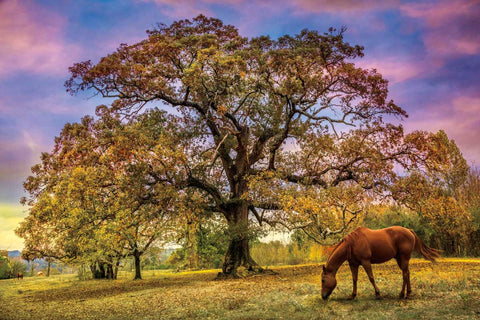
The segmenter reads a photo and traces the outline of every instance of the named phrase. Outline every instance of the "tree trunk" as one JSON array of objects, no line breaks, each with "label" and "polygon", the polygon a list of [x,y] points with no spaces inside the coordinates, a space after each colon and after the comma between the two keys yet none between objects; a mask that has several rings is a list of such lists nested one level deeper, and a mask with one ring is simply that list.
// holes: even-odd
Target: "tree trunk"
[{"label": "tree trunk", "polygon": [[103,262],[96,262],[91,265],[90,266],[91,271],[92,273],[93,279],[105,279],[106,277],[106,271],[105,266]]},{"label": "tree trunk", "polygon": [[99,267],[99,273],[98,271],[99,277],[97,278],[101,279],[105,279],[106,278],[106,274],[105,265],[103,262],[100,262],[98,263]]},{"label": "tree trunk", "polygon": [[227,217],[229,224],[229,230],[231,238],[228,250],[225,256],[224,263],[222,269],[223,274],[219,274],[219,277],[243,277],[249,274],[262,272],[263,270],[253,259],[250,254],[249,242],[250,234],[248,227],[248,208],[247,204],[243,202],[231,209],[233,214]]},{"label": "tree trunk", "polygon": [[120,261],[118,258],[117,261],[115,265],[113,279],[115,279],[116,281],[118,274],[118,272]]},{"label": "tree trunk", "polygon": [[111,279],[110,280],[114,279],[113,265],[110,262],[107,266],[107,279]]},{"label": "tree trunk", "polygon": [[32,278],[34,275],[35,270],[34,265],[34,260],[32,260],[31,262],[30,269]]},{"label": "tree trunk", "polygon": [[48,262],[47,273],[47,275],[45,276],[49,277],[50,275],[51,266],[51,262],[49,258]]},{"label": "tree trunk", "polygon": [[137,250],[134,251],[135,270],[135,275],[134,280],[141,280],[141,259],[140,261],[141,253]]},{"label": "tree trunk", "polygon": [[90,270],[92,274],[92,278],[95,279],[97,278],[97,275],[96,264],[92,264],[88,267],[90,267]]},{"label": "tree trunk", "polygon": [[198,257],[197,253],[198,249],[198,246],[197,241],[198,243],[197,234],[197,228],[196,224],[192,222],[187,225],[187,259],[188,267],[190,270],[194,269],[198,269]]},{"label": "tree trunk", "polygon": [[222,269],[224,275],[230,275],[234,277],[241,277],[246,275],[250,272],[255,273],[262,271],[262,269],[253,259],[250,254],[249,245],[249,240],[244,238],[242,239],[232,239],[225,257],[224,263]]}]

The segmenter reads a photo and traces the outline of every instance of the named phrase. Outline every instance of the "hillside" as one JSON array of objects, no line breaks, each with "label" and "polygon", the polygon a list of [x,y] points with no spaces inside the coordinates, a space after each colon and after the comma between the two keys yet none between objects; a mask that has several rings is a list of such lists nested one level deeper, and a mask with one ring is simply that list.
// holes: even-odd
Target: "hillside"
[{"label": "hillside", "polygon": [[21,256],[21,251],[17,250],[13,250],[15,251],[8,251],[8,257],[11,258],[16,258]]}]

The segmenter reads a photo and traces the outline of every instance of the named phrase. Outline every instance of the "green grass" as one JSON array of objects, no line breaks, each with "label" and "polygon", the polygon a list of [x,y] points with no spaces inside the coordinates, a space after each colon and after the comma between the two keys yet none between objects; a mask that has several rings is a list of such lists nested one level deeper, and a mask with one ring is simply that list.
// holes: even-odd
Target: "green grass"
[{"label": "green grass", "polygon": [[117,281],[98,280],[78,281],[76,275],[61,275],[48,278],[38,277],[0,281],[0,319],[222,319],[460,319],[480,319],[480,259],[445,259],[434,265],[423,260],[411,260],[411,271],[413,298],[409,300],[397,299],[401,286],[401,274],[395,262],[374,266],[374,274],[384,299],[380,301],[374,300],[374,291],[363,270],[359,271],[358,298],[353,301],[345,300],[351,292],[351,278],[348,266],[343,265],[337,276],[338,285],[327,303],[320,298],[320,285],[321,265],[273,268],[278,274],[235,280],[215,280],[217,270],[180,273],[176,274],[168,271],[144,271],[144,280],[132,281],[133,274],[122,273]]}]

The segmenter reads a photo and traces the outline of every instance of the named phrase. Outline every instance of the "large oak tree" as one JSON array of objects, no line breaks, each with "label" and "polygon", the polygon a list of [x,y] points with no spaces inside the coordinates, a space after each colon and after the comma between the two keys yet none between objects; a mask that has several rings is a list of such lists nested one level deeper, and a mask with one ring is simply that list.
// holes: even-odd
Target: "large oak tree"
[{"label": "large oak tree", "polygon": [[[200,15],[194,19],[177,21],[168,26],[161,24],[142,41],[131,45],[123,44],[113,53],[103,57],[97,64],[90,61],[78,63],[70,68],[71,77],[65,84],[72,95],[83,89],[113,99],[110,110],[129,117],[153,105],[162,106],[178,120],[179,148],[186,157],[172,182],[179,188],[192,188],[203,194],[204,207],[223,215],[230,226],[230,244],[223,266],[223,273],[235,275],[240,266],[256,272],[261,269],[249,254],[250,217],[256,218],[258,222],[279,220],[286,213],[297,217],[299,212],[315,212],[315,219],[325,219],[318,207],[296,210],[291,208],[292,200],[299,195],[326,202],[327,195],[341,194],[342,186],[355,193],[359,190],[371,193],[384,194],[387,186],[395,179],[395,163],[406,168],[417,162],[415,137],[405,139],[402,127],[384,121],[388,118],[404,118],[407,114],[388,98],[388,83],[377,71],[358,68],[353,61],[363,56],[363,48],[344,42],[344,30],[331,29],[327,34],[305,29],[293,37],[288,35],[275,39],[264,36],[249,39],[241,36],[234,26],[224,24],[219,20]],[[324,224],[317,224],[317,232],[329,232]]]}]

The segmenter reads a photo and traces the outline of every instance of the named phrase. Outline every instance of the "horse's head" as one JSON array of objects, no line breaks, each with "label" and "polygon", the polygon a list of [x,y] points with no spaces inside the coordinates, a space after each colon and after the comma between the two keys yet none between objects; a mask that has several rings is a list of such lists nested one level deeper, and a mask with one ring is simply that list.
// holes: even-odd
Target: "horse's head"
[{"label": "horse's head", "polygon": [[330,295],[335,288],[337,284],[334,272],[328,272],[325,267],[326,266],[323,266],[322,279],[322,299],[327,300]]}]

